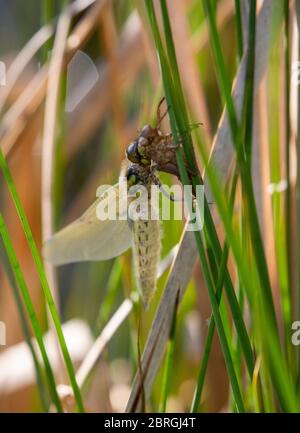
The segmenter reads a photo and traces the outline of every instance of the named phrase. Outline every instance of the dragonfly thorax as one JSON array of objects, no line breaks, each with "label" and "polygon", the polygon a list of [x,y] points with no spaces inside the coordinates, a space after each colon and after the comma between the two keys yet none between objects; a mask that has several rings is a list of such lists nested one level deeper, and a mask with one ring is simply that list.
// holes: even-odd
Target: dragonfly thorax
[{"label": "dragonfly thorax", "polygon": [[127,179],[128,187],[139,184],[145,185],[145,186],[149,184],[151,181],[150,176],[151,178],[151,171],[149,166],[145,166],[138,164],[132,164],[128,167],[126,175]]}]

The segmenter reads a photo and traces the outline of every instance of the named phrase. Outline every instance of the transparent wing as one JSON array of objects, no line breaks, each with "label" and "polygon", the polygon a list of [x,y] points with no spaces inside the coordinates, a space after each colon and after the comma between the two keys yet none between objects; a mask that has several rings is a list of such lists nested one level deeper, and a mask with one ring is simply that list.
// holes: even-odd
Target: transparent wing
[{"label": "transparent wing", "polygon": [[96,213],[97,207],[102,200],[102,206],[104,200],[108,203],[110,199],[118,198],[118,190],[117,185],[107,190],[105,194],[105,198],[101,197],[79,218],[75,221],[55,234],[44,244],[43,251],[44,258],[55,265],[59,265],[76,262],[85,261],[100,261],[109,259],[117,256],[121,254],[131,246],[132,238],[132,233],[127,220],[99,220]]}]

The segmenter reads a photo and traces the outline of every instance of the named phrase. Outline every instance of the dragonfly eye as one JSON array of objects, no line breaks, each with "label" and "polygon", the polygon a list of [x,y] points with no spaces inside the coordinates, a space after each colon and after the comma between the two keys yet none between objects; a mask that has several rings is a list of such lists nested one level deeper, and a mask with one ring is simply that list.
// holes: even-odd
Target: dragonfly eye
[{"label": "dragonfly eye", "polygon": [[129,161],[133,162],[134,163],[140,163],[140,156],[138,150],[138,141],[135,141],[131,143],[130,144],[126,150],[126,155]]}]

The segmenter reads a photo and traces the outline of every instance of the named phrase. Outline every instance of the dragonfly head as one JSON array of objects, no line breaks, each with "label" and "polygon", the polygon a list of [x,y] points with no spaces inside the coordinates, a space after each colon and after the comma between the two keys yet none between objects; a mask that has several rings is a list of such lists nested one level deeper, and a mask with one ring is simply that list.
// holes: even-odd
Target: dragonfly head
[{"label": "dragonfly head", "polygon": [[144,166],[150,166],[151,164],[151,160],[144,155],[143,149],[145,149],[148,145],[148,139],[140,135],[135,141],[131,142],[127,149],[126,150],[126,156],[129,161],[136,164],[140,164]]}]

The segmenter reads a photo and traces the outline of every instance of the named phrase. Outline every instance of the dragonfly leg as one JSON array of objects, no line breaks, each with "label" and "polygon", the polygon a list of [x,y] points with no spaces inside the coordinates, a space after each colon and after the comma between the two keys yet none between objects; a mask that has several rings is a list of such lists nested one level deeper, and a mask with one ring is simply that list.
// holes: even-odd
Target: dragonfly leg
[{"label": "dragonfly leg", "polygon": [[152,181],[159,189],[169,200],[173,202],[178,201],[183,201],[181,198],[180,200],[176,199],[164,189],[160,181],[156,175],[154,174],[154,170],[157,170],[157,164],[153,164],[152,169],[150,174],[150,178]]},{"label": "dragonfly leg", "polygon": [[165,97],[163,97],[160,101],[157,110],[157,118],[156,129],[159,129],[162,121],[166,116],[168,112],[170,107],[168,105],[167,108],[163,114],[161,114],[161,107],[164,101],[165,101]]}]

